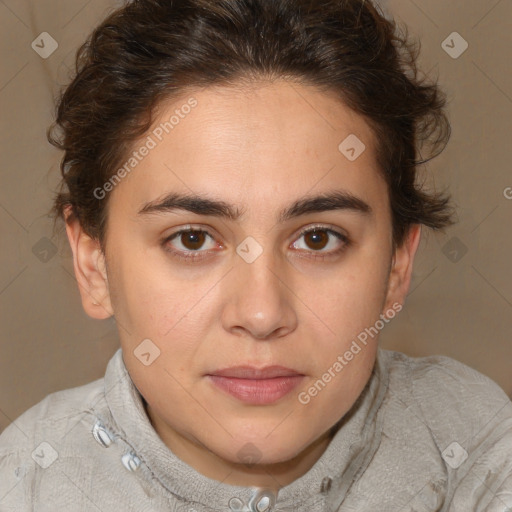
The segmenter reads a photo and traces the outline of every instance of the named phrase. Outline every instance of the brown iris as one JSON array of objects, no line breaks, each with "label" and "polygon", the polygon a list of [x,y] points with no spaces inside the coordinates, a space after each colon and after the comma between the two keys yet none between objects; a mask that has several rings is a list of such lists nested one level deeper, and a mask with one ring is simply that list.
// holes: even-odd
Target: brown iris
[{"label": "brown iris", "polygon": [[[306,243],[310,248],[315,249],[323,249],[327,244],[329,240],[329,236],[325,230],[314,230],[307,232],[304,236]],[[309,240],[313,243],[310,246]]]},{"label": "brown iris", "polygon": [[205,232],[198,230],[190,230],[181,234],[181,241],[184,246],[188,249],[193,250],[197,250],[201,248],[205,241]]}]

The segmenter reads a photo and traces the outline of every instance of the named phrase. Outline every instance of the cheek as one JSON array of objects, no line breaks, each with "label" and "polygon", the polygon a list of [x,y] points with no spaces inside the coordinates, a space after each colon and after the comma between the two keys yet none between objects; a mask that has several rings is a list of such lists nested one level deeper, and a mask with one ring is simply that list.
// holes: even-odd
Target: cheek
[{"label": "cheek", "polygon": [[221,277],[213,273],[202,272],[199,278],[178,270],[159,258],[140,260],[133,258],[124,258],[117,262],[114,309],[117,322],[126,329],[120,329],[120,335],[125,343],[134,346],[140,343],[142,339],[148,338],[156,341],[162,350],[172,341],[173,347],[179,346],[179,353],[192,355],[198,340],[204,339],[204,330],[210,325],[209,317],[218,301],[216,294],[211,291],[215,284]]},{"label": "cheek", "polygon": [[306,283],[308,300],[312,308],[337,335],[337,339],[357,335],[361,330],[374,324],[379,317],[386,294],[387,267],[382,254],[371,258],[363,258],[351,265],[345,265],[323,282],[323,287],[312,287]]},{"label": "cheek", "polygon": [[156,272],[149,269],[132,266],[130,271],[126,269],[131,268],[128,264],[124,270],[121,262],[119,277],[115,283],[115,301],[113,305],[116,318],[132,336],[137,338],[141,336],[150,338],[155,337],[161,328],[162,319],[165,319],[167,314],[175,309],[178,302],[175,298],[179,291],[175,289],[168,291],[163,280],[155,280]]},{"label": "cheek", "polygon": [[371,374],[376,355],[378,336],[374,326],[379,319],[385,294],[386,268],[375,267],[373,271],[353,272],[341,275],[325,288],[323,293],[317,292],[309,297],[318,315],[329,328],[329,335],[322,338],[321,344],[317,344],[314,351],[315,367],[315,378],[310,381],[304,398],[311,401],[310,411],[317,410],[325,412],[326,404],[338,404],[338,407],[328,413],[333,420],[350,408],[354,401],[359,395]]}]

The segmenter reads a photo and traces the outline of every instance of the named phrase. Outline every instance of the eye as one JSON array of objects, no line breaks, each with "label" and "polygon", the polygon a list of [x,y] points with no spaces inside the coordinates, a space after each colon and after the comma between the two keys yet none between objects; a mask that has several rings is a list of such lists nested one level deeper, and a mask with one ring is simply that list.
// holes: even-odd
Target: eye
[{"label": "eye", "polygon": [[[173,257],[189,261],[196,261],[206,257],[210,253],[212,249],[222,247],[206,230],[187,226],[165,238],[162,242],[162,245],[167,252],[171,253]],[[309,253],[309,257],[314,258],[325,259],[326,257],[335,256],[342,252],[351,243],[347,236],[329,227],[323,226],[313,226],[301,231],[297,240],[292,244],[292,248],[297,249],[301,252]],[[299,241],[303,238],[303,242]]]},{"label": "eye", "polygon": [[301,231],[298,240],[303,239],[303,243],[302,244],[297,241],[292,245],[295,249],[299,249],[302,251],[313,251],[313,253],[321,253],[321,255],[313,254],[313,258],[317,257],[322,258],[326,256],[333,256],[338,254],[344,250],[349,244],[349,240],[347,236],[331,228],[323,226],[315,226]]},{"label": "eye", "polygon": [[[172,234],[163,241],[164,248],[178,258],[189,259],[199,259],[203,257],[205,252],[216,246],[214,238],[206,231],[201,229],[195,229],[189,226]],[[205,243],[209,238],[213,243],[210,242],[210,247],[204,248]]]}]

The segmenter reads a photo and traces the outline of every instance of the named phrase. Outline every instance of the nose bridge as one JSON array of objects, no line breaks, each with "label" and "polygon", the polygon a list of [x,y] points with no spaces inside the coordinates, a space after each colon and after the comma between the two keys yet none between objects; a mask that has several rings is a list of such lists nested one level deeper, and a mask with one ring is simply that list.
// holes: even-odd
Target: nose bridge
[{"label": "nose bridge", "polygon": [[[271,300],[277,297],[270,297],[277,295],[281,284],[277,276],[282,268],[279,262],[279,258],[270,247],[263,249],[263,247],[258,251],[250,242],[246,242],[244,247],[242,243],[237,250],[237,252],[242,260],[237,263],[237,270],[239,281],[245,281],[255,296],[261,293],[269,295],[268,299]],[[247,259],[239,255],[248,249],[249,246],[250,255]]]},{"label": "nose bridge", "polygon": [[285,332],[295,328],[296,319],[288,287],[284,284],[286,280],[284,263],[272,249],[266,249],[254,239],[247,238],[237,248],[237,260],[233,270],[230,274],[230,290],[229,299],[225,306],[224,317],[225,329],[247,330],[253,336],[257,338],[265,338],[272,335],[281,335]]}]

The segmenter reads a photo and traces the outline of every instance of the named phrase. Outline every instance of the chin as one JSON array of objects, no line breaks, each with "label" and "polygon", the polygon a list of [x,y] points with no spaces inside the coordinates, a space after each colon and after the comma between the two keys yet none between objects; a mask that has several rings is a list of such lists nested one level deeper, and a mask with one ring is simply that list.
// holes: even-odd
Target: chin
[{"label": "chin", "polygon": [[296,444],[290,444],[286,445],[286,442],[290,443],[289,437],[285,439],[276,439],[271,443],[268,442],[267,434],[265,432],[259,439],[255,439],[243,441],[238,436],[238,441],[235,446],[231,445],[224,448],[228,450],[222,450],[216,454],[227,461],[238,464],[253,465],[265,465],[276,464],[288,461],[292,459],[305,448]]}]

